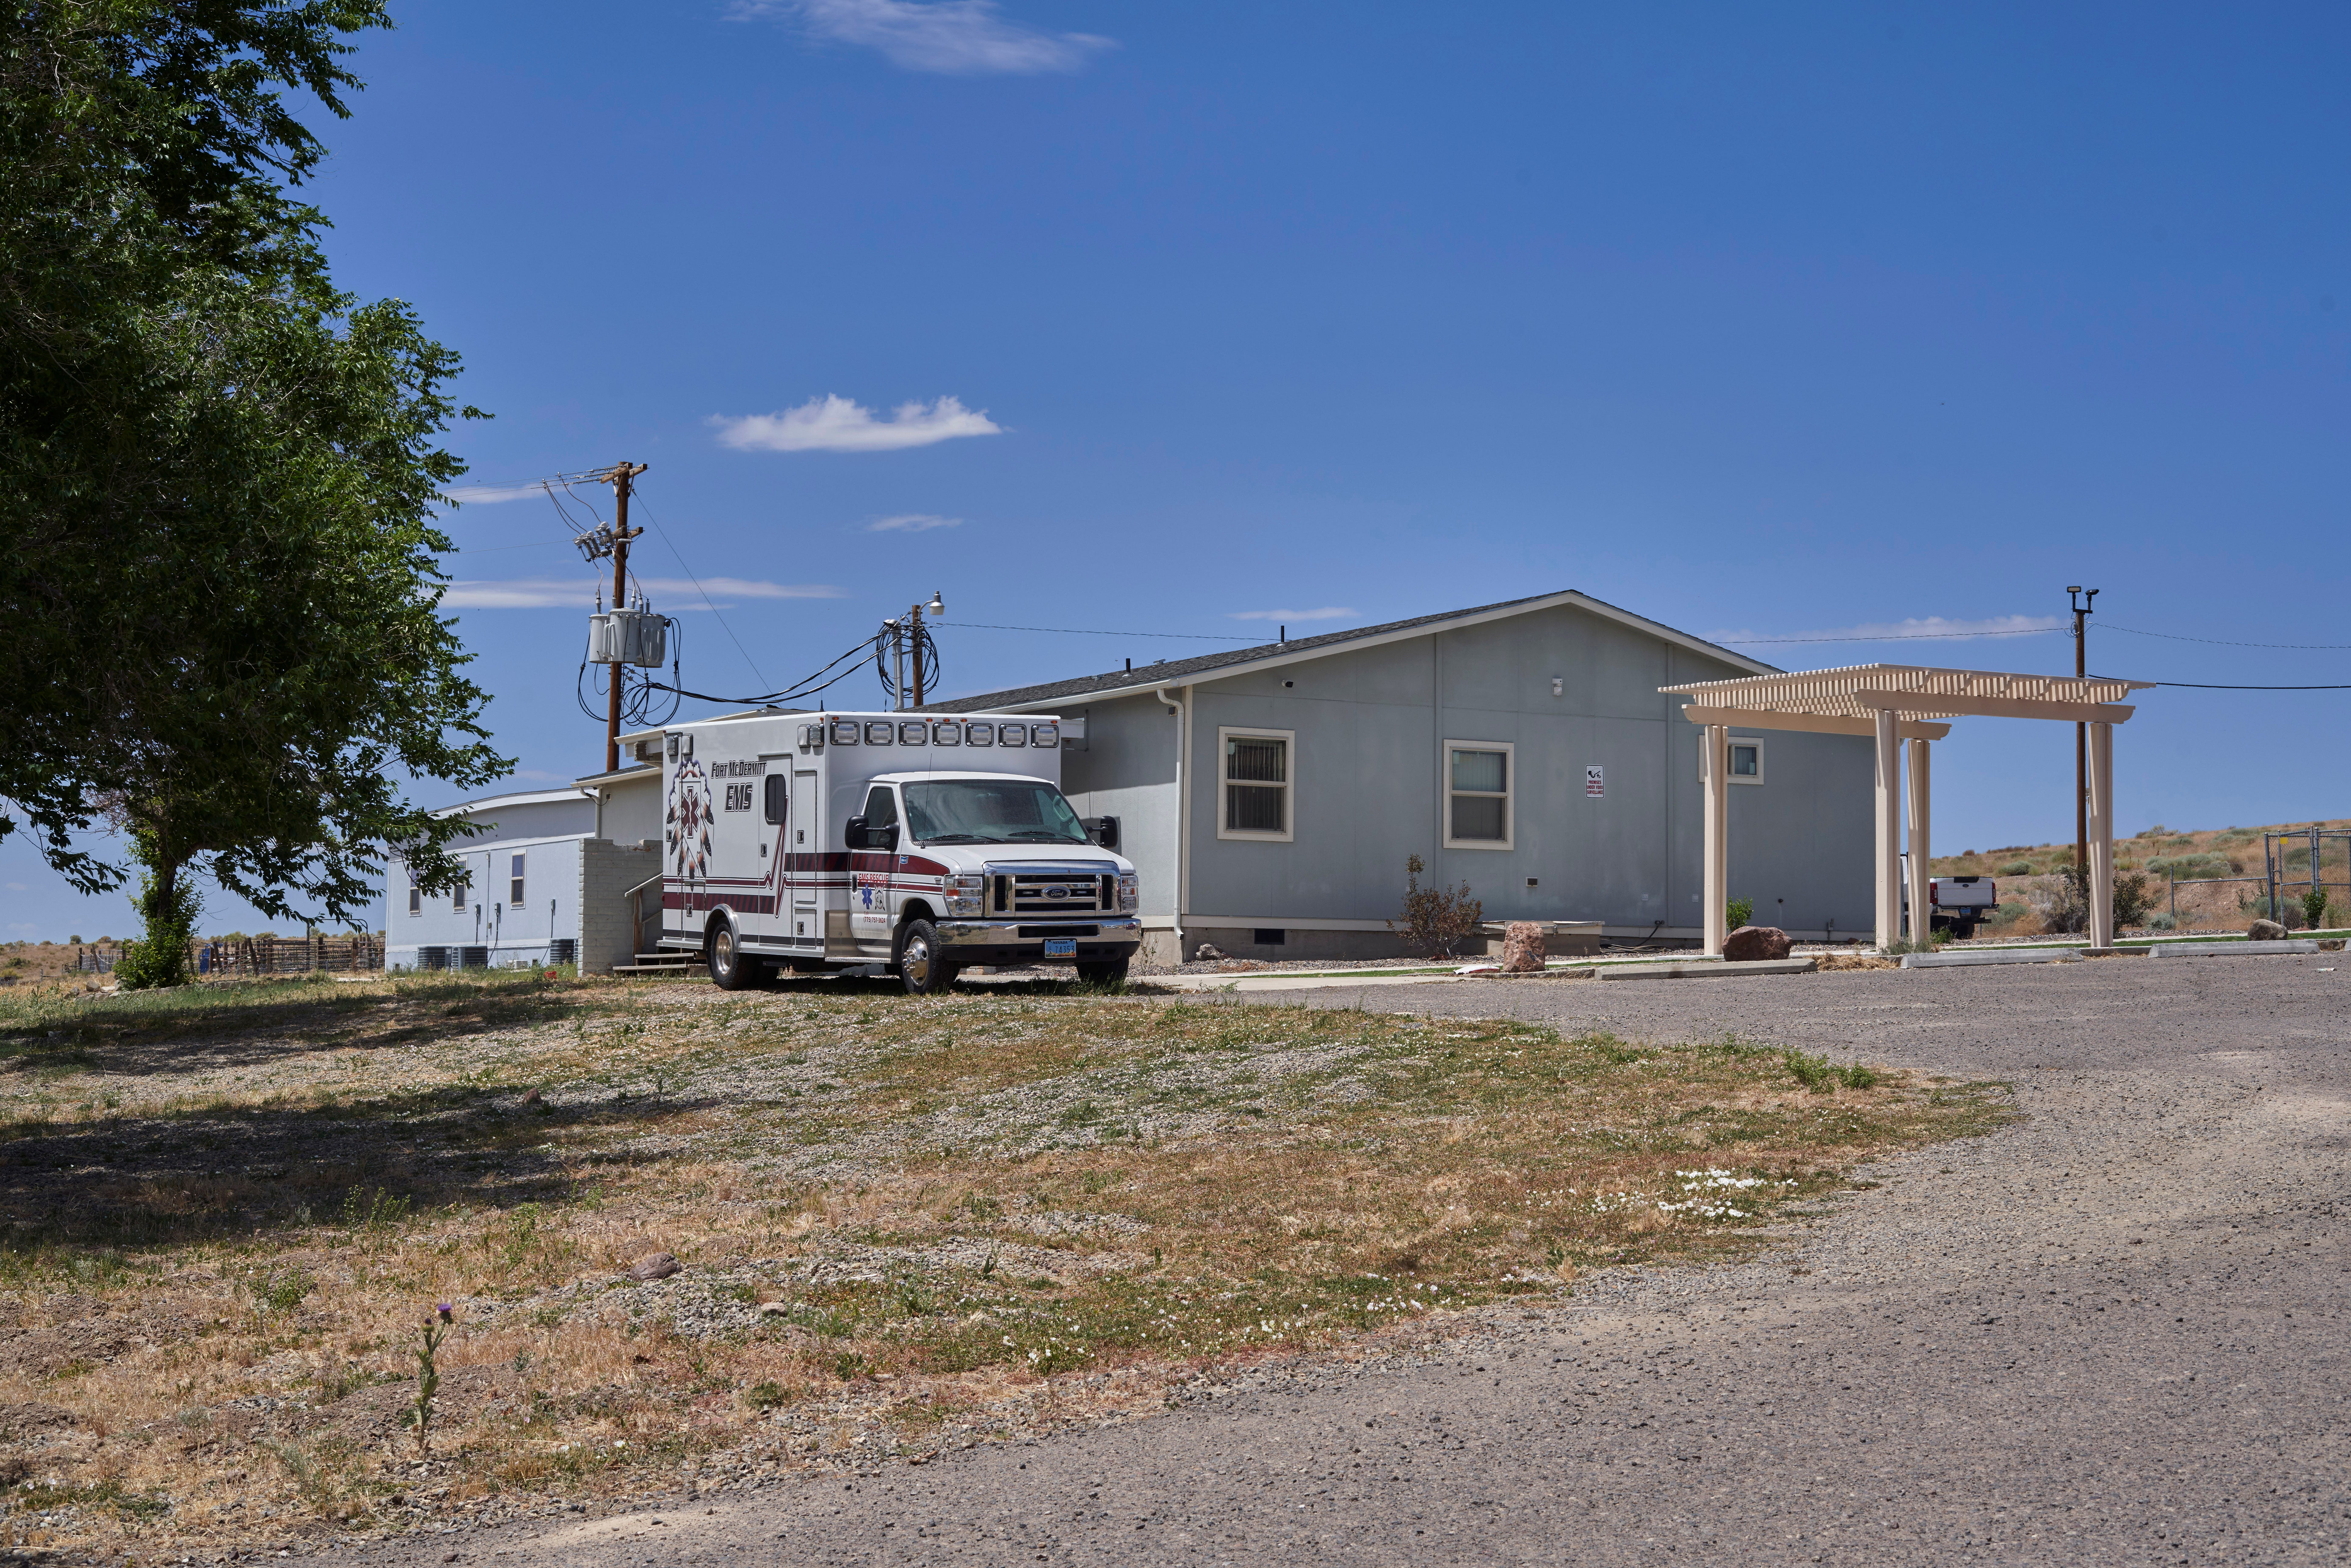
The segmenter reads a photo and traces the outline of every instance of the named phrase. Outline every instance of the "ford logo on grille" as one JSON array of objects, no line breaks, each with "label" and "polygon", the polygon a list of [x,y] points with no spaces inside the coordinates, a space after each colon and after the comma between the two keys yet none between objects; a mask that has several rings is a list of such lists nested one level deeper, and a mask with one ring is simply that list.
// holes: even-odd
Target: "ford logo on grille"
[{"label": "ford logo on grille", "polygon": [[1045,896],[1050,899],[1064,899],[1070,895],[1066,887],[1057,885],[1049,887],[1044,890]]}]

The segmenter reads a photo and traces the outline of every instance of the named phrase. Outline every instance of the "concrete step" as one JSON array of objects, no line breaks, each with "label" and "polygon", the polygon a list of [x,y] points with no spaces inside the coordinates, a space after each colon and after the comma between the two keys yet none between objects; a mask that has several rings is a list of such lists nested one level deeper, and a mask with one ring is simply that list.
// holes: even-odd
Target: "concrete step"
[{"label": "concrete step", "polygon": [[610,972],[615,976],[662,977],[679,978],[702,978],[707,976],[706,965],[697,956],[685,955],[672,956],[664,955],[661,961],[613,966]]}]

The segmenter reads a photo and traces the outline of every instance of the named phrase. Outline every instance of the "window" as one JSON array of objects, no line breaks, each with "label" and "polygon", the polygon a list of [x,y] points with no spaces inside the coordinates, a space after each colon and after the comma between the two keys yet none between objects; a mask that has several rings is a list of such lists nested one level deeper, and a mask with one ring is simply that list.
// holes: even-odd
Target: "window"
[{"label": "window", "polygon": [[1505,850],[1512,848],[1513,818],[1511,783],[1514,746],[1510,743],[1447,741],[1448,800],[1446,847]]},{"label": "window", "polygon": [[518,908],[524,904],[526,897],[525,871],[526,855],[521,852],[516,852],[511,856],[510,873],[510,891],[508,904],[510,908]]},{"label": "window", "polygon": [[1081,823],[1059,789],[1050,783],[1022,779],[982,780],[912,781],[904,786],[907,823],[913,839],[925,844],[1083,844],[1089,841]]},{"label": "window", "polygon": [[898,820],[894,795],[887,786],[876,785],[870,789],[864,810],[865,822],[869,831],[895,825]]},{"label": "window", "polygon": [[421,916],[422,909],[422,889],[413,879],[413,873],[408,890],[408,913],[413,916]]},{"label": "window", "polygon": [[453,892],[452,907],[455,912],[462,914],[466,910],[470,900],[471,880],[469,874],[461,877],[455,885]]},{"label": "window", "polygon": [[764,798],[764,821],[771,825],[779,825],[787,821],[788,791],[789,779],[782,773],[769,774],[763,781]]},{"label": "window", "polygon": [[1220,728],[1222,805],[1218,838],[1288,842],[1293,839],[1292,794],[1293,731]]},{"label": "window", "polygon": [[[1728,780],[1734,785],[1759,785],[1764,782],[1765,744],[1761,739],[1732,736],[1728,742],[1729,759]],[[1698,749],[1698,777],[1703,782],[1707,763],[1707,744],[1701,730]]]}]

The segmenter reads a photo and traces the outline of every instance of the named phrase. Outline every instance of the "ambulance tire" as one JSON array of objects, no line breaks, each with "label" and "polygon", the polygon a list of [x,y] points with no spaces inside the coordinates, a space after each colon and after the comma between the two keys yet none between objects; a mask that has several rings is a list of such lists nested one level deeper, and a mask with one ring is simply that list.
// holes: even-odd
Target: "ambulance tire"
[{"label": "ambulance tire", "polygon": [[941,946],[934,926],[928,920],[918,919],[909,922],[901,932],[897,969],[906,992],[911,995],[943,994],[952,987],[957,967],[941,957]]},{"label": "ambulance tire", "polygon": [[723,919],[713,925],[705,939],[705,958],[712,981],[723,990],[739,990],[757,985],[762,977],[763,962],[741,951],[732,924]]}]

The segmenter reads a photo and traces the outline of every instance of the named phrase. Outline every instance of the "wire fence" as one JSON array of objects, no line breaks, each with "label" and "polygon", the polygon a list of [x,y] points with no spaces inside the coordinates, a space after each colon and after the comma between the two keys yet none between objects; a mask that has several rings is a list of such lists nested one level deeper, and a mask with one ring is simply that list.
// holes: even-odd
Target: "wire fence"
[{"label": "wire fence", "polygon": [[[269,936],[198,940],[188,944],[188,972],[201,979],[225,979],[316,972],[362,973],[384,968],[384,943],[380,937],[362,933],[339,936],[321,934],[287,937]],[[76,972],[110,975],[121,956],[120,946],[85,946],[76,948]]]}]

